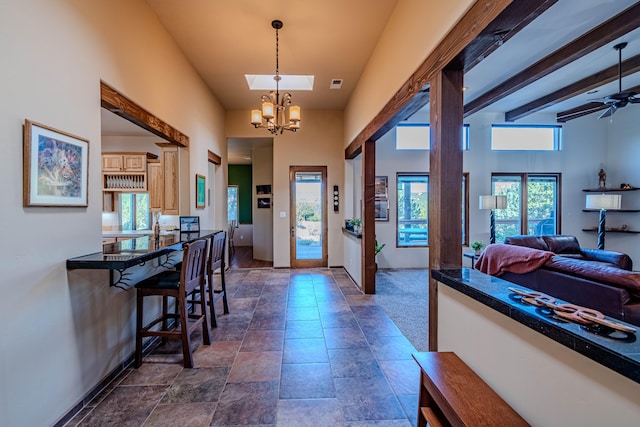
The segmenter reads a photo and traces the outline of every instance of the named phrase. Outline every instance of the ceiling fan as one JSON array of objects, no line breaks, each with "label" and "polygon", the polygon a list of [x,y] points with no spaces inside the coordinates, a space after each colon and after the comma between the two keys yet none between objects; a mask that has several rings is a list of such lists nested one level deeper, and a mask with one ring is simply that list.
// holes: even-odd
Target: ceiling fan
[{"label": "ceiling fan", "polygon": [[622,50],[628,45],[625,41],[614,46],[614,49],[618,51],[619,56],[618,67],[618,77],[619,89],[618,93],[606,97],[600,100],[596,100],[595,102],[602,102],[609,107],[597,118],[604,118],[612,116],[617,110],[624,107],[629,103],[640,103],[640,98],[635,97],[636,93],[631,91],[622,92]]}]

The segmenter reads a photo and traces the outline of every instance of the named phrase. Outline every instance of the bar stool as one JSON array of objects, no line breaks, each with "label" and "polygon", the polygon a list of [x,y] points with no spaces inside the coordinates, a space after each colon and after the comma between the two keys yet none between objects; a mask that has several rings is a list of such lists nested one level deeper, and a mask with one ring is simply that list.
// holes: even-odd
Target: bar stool
[{"label": "bar stool", "polygon": [[[211,342],[207,320],[205,296],[207,255],[208,243],[206,239],[201,239],[184,245],[182,267],[181,271],[164,271],[142,281],[136,285],[137,299],[135,368],[140,368],[142,361],[142,338],[148,336],[154,336],[182,340],[183,364],[185,368],[193,368],[193,358],[190,345],[190,336],[198,326],[202,324],[203,336],[203,343],[208,346]],[[162,315],[143,326],[144,298],[153,295],[162,296]],[[187,298],[197,291],[199,295],[200,314],[187,312]],[[176,299],[176,313],[168,313],[168,296]],[[151,330],[157,323],[162,323],[162,328],[158,330]],[[168,325],[171,319],[175,321],[175,325]]]},{"label": "bar stool", "polygon": [[[224,315],[229,313],[229,308],[227,298],[225,276],[225,250],[227,233],[223,231],[215,234],[210,238],[209,255],[209,260],[207,264],[207,289],[209,296],[208,303],[210,307],[211,327],[217,327],[217,321],[215,313],[215,304],[221,297],[223,300]],[[220,268],[221,289],[215,289],[214,272]]]}]

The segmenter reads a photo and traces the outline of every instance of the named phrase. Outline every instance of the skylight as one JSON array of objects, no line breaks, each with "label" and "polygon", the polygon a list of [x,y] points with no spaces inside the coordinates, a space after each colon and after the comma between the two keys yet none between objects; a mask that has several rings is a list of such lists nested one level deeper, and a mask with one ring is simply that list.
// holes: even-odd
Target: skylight
[{"label": "skylight", "polygon": [[[309,91],[313,90],[314,79],[314,75],[286,75],[280,74],[281,80],[279,84],[279,90],[290,90]],[[276,86],[274,75],[254,75],[246,74],[245,76],[250,90],[275,90]]]}]

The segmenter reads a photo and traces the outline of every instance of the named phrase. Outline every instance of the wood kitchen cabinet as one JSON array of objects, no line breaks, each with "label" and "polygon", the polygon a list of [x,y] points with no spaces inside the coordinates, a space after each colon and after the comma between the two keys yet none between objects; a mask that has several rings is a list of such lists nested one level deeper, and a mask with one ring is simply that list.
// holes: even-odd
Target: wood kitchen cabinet
[{"label": "wood kitchen cabinet", "polygon": [[111,152],[102,154],[102,171],[103,191],[139,192],[143,192],[147,191],[147,160],[152,159],[157,159],[157,155],[151,153],[129,152]]},{"label": "wood kitchen cabinet", "polygon": [[163,184],[162,199],[162,214],[167,215],[180,215],[180,209],[179,173],[180,168],[179,163],[179,154],[177,146],[169,144],[161,144],[160,162],[162,166],[162,180]]},{"label": "wood kitchen cabinet", "polygon": [[160,160],[148,160],[147,165],[148,187],[150,208],[153,212],[157,210],[161,211],[163,210],[164,196],[164,176],[162,164]]},{"label": "wood kitchen cabinet", "polygon": [[150,153],[102,153],[102,172],[145,172],[147,159],[149,157],[153,157],[154,155]]}]

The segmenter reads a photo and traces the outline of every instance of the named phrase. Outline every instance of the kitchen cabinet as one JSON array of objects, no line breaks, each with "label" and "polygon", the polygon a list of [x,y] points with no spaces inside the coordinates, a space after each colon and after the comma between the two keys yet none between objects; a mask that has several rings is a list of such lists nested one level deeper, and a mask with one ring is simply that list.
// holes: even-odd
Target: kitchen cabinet
[{"label": "kitchen cabinet", "polygon": [[168,144],[162,144],[161,147],[160,161],[162,166],[162,181],[163,185],[162,194],[162,215],[180,215],[180,202],[179,179],[179,152],[177,146]]},{"label": "kitchen cabinet", "polygon": [[103,191],[138,192],[143,192],[147,191],[147,159],[157,159],[158,156],[150,153],[131,152],[127,153],[114,152],[112,153],[102,153],[102,173]]},{"label": "kitchen cabinet", "polygon": [[147,168],[148,186],[150,209],[153,211],[163,211],[164,193],[164,175],[161,160],[149,160],[147,163]]},{"label": "kitchen cabinet", "polygon": [[155,156],[150,153],[102,153],[102,172],[145,172],[146,168],[147,156]]}]

